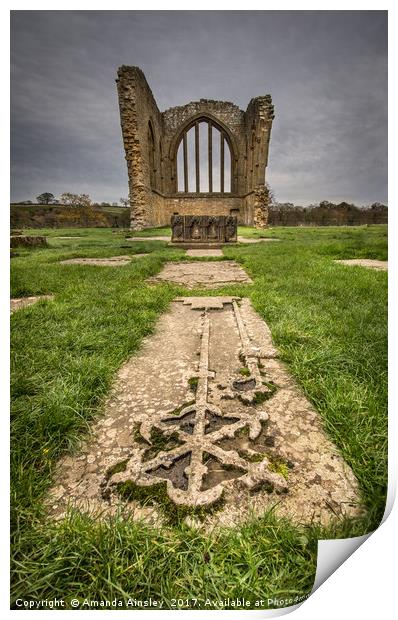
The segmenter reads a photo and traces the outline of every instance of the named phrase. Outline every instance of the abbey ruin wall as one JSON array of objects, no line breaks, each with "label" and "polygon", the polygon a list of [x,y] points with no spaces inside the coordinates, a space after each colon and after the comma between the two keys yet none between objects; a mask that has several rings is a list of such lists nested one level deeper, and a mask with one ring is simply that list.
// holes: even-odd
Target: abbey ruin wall
[{"label": "abbey ruin wall", "polygon": [[[265,184],[265,177],[271,129],[274,112],[270,95],[255,98],[251,100],[245,113],[233,103],[203,99],[160,112],[142,71],[137,67],[121,66],[118,71],[117,87],[118,91],[122,132],[128,172],[131,215],[131,229],[138,230],[150,226],[170,224],[171,214],[192,214],[237,215],[239,223],[265,227],[268,217],[268,194]],[[189,135],[194,138],[194,146],[189,153]],[[203,150],[203,137],[208,139]]]}]

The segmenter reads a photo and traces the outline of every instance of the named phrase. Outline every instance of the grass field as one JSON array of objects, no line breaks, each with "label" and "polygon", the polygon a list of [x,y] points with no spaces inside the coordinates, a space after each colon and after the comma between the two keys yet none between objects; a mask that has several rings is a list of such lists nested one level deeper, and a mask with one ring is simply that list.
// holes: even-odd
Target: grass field
[{"label": "grass field", "polygon": [[[282,599],[306,595],[310,590],[315,576],[317,539],[360,535],[375,528],[383,515],[387,480],[387,315],[387,273],[333,263],[335,258],[387,258],[387,230],[385,226],[338,228],[278,228],[261,231],[246,228],[238,231],[241,235],[278,237],[281,242],[234,246],[225,250],[225,258],[240,261],[254,281],[253,285],[234,285],[209,293],[248,296],[270,327],[275,343],[299,384],[321,415],[327,430],[358,478],[368,514],[356,522],[341,522],[326,530],[315,527],[296,527],[271,513],[242,527],[205,537],[182,524],[159,531],[117,517],[97,522],[75,513],[59,525],[46,521],[42,500],[50,484],[55,461],[65,452],[76,450],[92,419],[99,415],[117,368],[139,348],[142,338],[153,331],[157,319],[175,296],[188,294],[183,287],[167,284],[147,285],[144,279],[158,272],[166,260],[187,260],[182,250],[168,247],[164,241],[146,241],[145,236],[167,234],[170,229],[154,229],[141,233],[142,241],[125,241],[127,231],[104,229],[34,230],[31,234],[48,234],[49,249],[19,250],[12,260],[11,289],[13,297],[49,293],[55,294],[54,302],[42,302],[13,314],[11,351],[12,375],[12,602],[19,598],[126,598],[163,600],[163,608],[173,607],[173,598],[185,599],[184,607],[220,609],[225,598]],[[59,265],[58,260],[81,256],[107,256],[148,252],[148,256],[121,268]]]}]

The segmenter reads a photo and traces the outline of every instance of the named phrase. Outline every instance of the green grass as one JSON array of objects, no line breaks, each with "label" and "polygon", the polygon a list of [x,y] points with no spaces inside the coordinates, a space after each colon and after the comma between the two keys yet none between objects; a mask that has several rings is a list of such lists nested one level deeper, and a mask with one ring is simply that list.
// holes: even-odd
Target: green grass
[{"label": "green grass", "polygon": [[48,596],[65,598],[68,606],[71,598],[86,599],[155,599],[163,602],[163,608],[172,608],[174,599],[185,599],[182,608],[220,609],[219,600],[237,598],[252,601],[263,599],[270,597],[285,598],[309,592],[313,582],[313,572],[307,568],[316,562],[316,540],[308,536],[305,532],[271,516],[255,522],[248,523],[238,529],[223,532],[217,537],[206,537],[182,525],[161,530],[135,525],[123,519],[93,522],[85,516],[74,513],[57,527],[50,523],[40,538],[41,547],[37,538],[30,540],[30,553],[18,564],[18,580],[14,587],[15,597],[41,599]]},{"label": "green grass", "polygon": [[[263,231],[240,229],[239,234],[276,236],[281,242],[234,246],[225,250],[225,257],[239,261],[253,278],[254,285],[237,285],[209,291],[189,291],[171,284],[146,285],[145,279],[157,273],[166,260],[182,260],[185,253],[160,241],[125,241],[126,231],[103,229],[34,230],[34,234],[49,234],[49,249],[19,250],[12,260],[12,297],[48,293],[55,293],[55,300],[24,309],[12,315],[12,453],[12,494],[13,570],[12,600],[31,597],[158,598],[169,608],[173,597],[201,599],[196,608],[219,608],[219,603],[206,607],[205,598],[290,598],[310,591],[316,570],[316,539],[360,535],[375,528],[383,515],[387,480],[386,435],[387,366],[386,325],[387,274],[333,263],[335,258],[387,258],[386,226],[335,228],[281,228]],[[206,537],[178,524],[160,531],[123,519],[122,515],[100,522],[74,513],[59,525],[45,521],[43,503],[58,458],[67,451],[74,451],[100,411],[118,367],[139,348],[142,338],[152,332],[158,318],[175,296],[185,294],[246,295],[269,325],[281,355],[306,394],[322,416],[325,428],[357,475],[368,514],[362,520],[342,522],[326,530],[318,527],[295,527],[271,514],[237,528]],[[118,268],[58,264],[58,260],[80,256],[107,256],[148,252],[148,256]],[[144,234],[167,234],[167,229],[153,229]],[[54,237],[79,234],[80,238],[60,240]]]},{"label": "green grass", "polygon": [[143,230],[139,231],[132,231],[130,234],[135,237],[162,236],[167,236],[171,238],[171,228],[166,226],[159,226],[161,227],[157,227]]}]

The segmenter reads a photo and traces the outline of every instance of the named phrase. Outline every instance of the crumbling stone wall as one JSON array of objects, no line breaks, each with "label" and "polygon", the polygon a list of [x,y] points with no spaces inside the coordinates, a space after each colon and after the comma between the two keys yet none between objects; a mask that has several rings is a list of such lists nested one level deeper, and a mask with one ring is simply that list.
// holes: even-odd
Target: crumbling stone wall
[{"label": "crumbling stone wall", "polygon": [[[119,69],[117,82],[123,139],[126,157],[129,181],[129,196],[131,207],[131,225],[133,229],[141,229],[150,224],[149,217],[153,209],[153,190],[161,187],[161,161],[158,144],[163,132],[162,125],[162,118],[150,89],[143,73],[138,67],[128,67],[124,66]],[[150,139],[153,135],[153,161],[150,163]]]},{"label": "crumbling stone wall", "polygon": [[[131,229],[138,230],[149,226],[169,224],[171,214],[193,214],[236,215],[239,222],[260,227],[266,226],[268,214],[268,193],[265,188],[265,175],[274,110],[270,95],[257,97],[251,100],[246,111],[240,110],[238,106],[230,102],[203,99],[160,112],[142,71],[137,67],[121,66],[118,71],[117,87],[118,92],[122,132],[127,164],[131,213]],[[183,134],[193,124],[200,121],[210,122],[226,136],[231,154],[231,192],[186,193],[177,190],[177,150]]]},{"label": "crumbling stone wall", "polygon": [[259,228],[263,228],[267,227],[269,214],[268,210],[269,192],[267,187],[257,185],[254,192],[253,217],[253,223],[255,227]]}]

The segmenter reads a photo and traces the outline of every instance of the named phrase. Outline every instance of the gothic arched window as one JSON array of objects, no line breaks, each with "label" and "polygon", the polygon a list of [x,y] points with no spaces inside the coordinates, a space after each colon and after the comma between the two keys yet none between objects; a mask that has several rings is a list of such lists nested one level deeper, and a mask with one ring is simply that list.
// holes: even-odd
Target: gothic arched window
[{"label": "gothic arched window", "polygon": [[233,180],[232,169],[233,161],[229,137],[223,129],[210,119],[202,118],[195,121],[185,129],[178,143],[176,160],[177,168],[177,191],[187,193],[231,193]]}]

